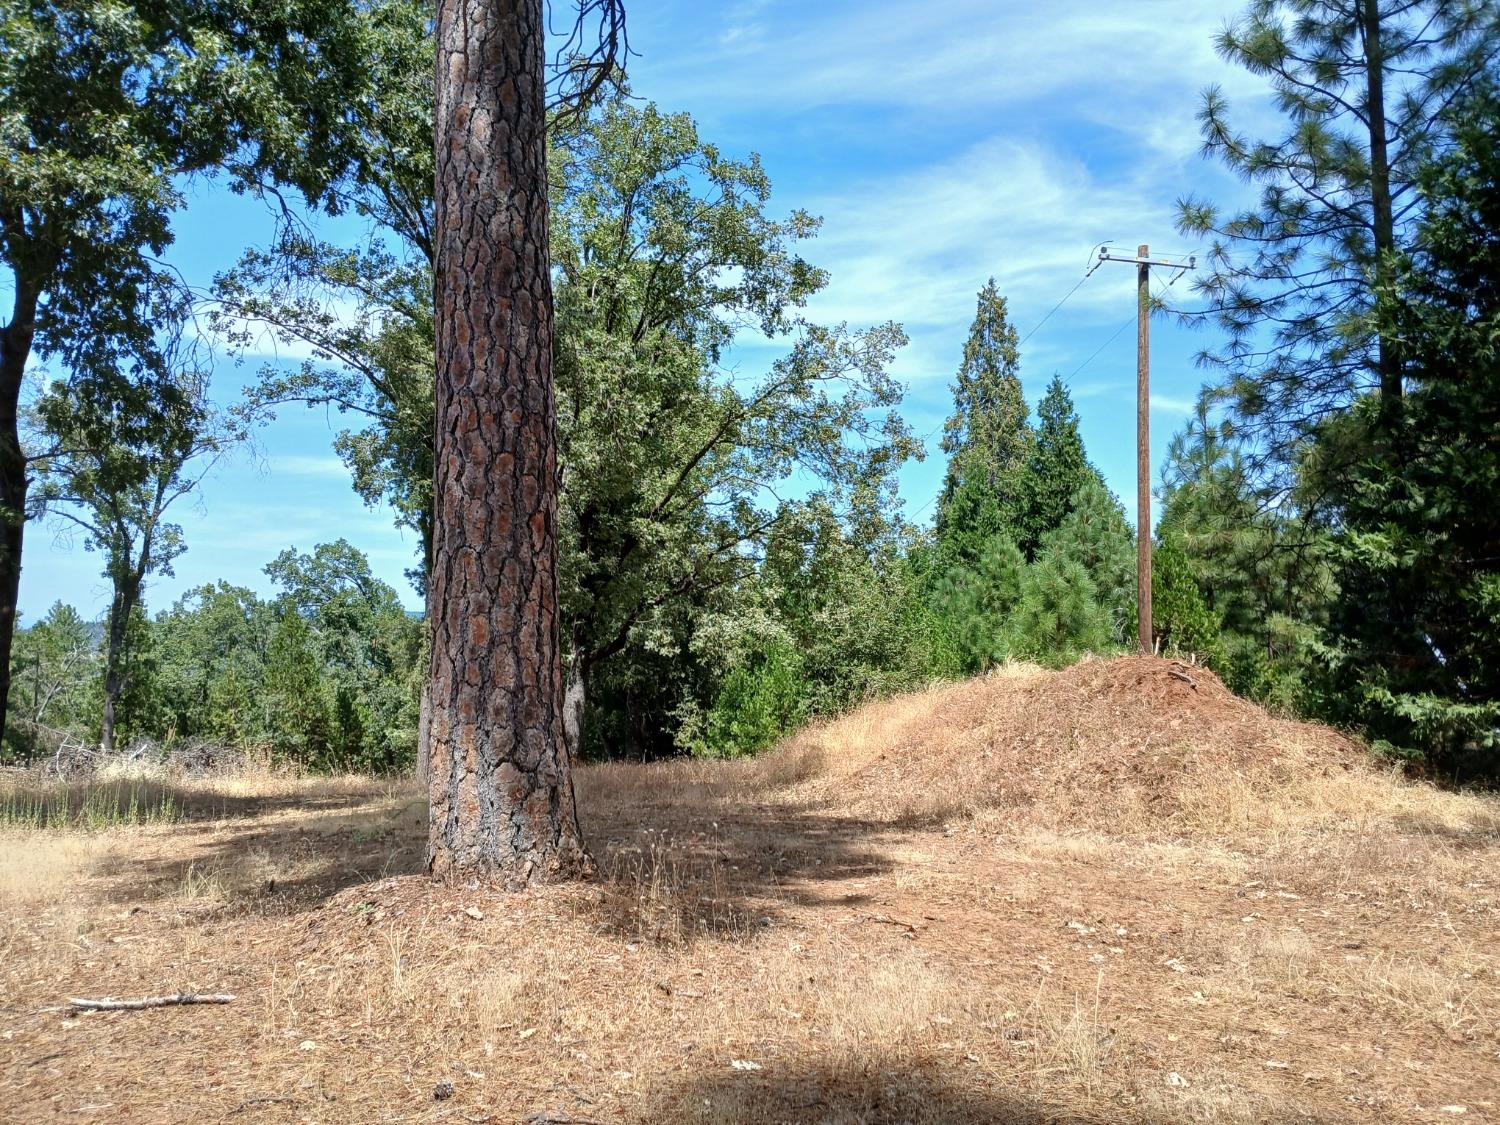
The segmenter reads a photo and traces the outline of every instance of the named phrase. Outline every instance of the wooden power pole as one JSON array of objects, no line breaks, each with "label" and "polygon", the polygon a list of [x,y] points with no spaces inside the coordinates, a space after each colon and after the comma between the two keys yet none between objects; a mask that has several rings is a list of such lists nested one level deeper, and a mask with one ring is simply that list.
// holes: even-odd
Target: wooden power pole
[{"label": "wooden power pole", "polygon": [[1150,270],[1153,265],[1186,271],[1195,267],[1195,257],[1185,263],[1150,259],[1148,245],[1142,243],[1135,258],[1116,257],[1107,249],[1100,249],[1100,261],[1120,261],[1136,264],[1138,279],[1137,429],[1138,523],[1138,642],[1141,653],[1154,653],[1152,598],[1151,483],[1149,401]]}]

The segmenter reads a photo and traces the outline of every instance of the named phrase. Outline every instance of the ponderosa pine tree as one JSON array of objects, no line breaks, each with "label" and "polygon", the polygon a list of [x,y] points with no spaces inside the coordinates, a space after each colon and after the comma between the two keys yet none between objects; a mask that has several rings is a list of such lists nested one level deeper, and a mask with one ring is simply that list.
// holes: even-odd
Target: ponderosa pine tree
[{"label": "ponderosa pine tree", "polygon": [[980,293],[954,387],[954,412],[946,422],[941,446],[950,459],[937,508],[936,525],[940,548],[945,557],[966,564],[975,561],[985,542],[998,533],[1014,537],[1023,509],[1022,480],[1034,446],[1028,408],[1020,382],[1017,334],[1008,319],[1007,303],[991,277]]},{"label": "ponderosa pine tree", "polygon": [[429,600],[432,634],[430,709],[426,724],[430,775],[429,869],[439,877],[494,877],[510,886],[585,871],[590,862],[579,829],[564,726],[558,575],[556,407],[552,380],[553,316],[548,239],[544,6],[541,0],[441,0],[437,8],[435,333],[436,373],[432,568]]},{"label": "ponderosa pine tree", "polygon": [[1083,565],[1056,549],[1045,550],[1023,572],[1018,602],[1007,626],[1008,648],[1013,654],[1055,666],[1066,665],[1084,653],[1104,651],[1110,647],[1112,630],[1109,614],[1099,600],[1094,585]]},{"label": "ponderosa pine tree", "polygon": [[1397,263],[1399,283],[1390,300],[1391,329],[1402,341],[1407,403],[1395,419],[1368,398],[1321,436],[1320,450],[1334,448],[1334,461],[1354,467],[1325,478],[1316,458],[1305,469],[1313,487],[1329,481],[1339,517],[1335,554],[1338,591],[1328,632],[1334,673],[1324,704],[1331,717],[1360,724],[1378,744],[1462,777],[1500,774],[1500,507],[1500,352],[1500,158],[1494,140],[1500,93],[1487,88],[1459,102],[1452,114],[1453,149],[1422,172],[1420,183],[1430,204],[1411,258]]},{"label": "ponderosa pine tree", "polygon": [[1254,0],[1244,17],[1221,33],[1216,46],[1224,60],[1267,78],[1289,125],[1282,136],[1261,141],[1235,131],[1222,90],[1209,88],[1200,111],[1205,151],[1260,190],[1256,205],[1230,215],[1192,197],[1180,202],[1179,229],[1209,242],[1210,269],[1194,285],[1207,302],[1205,314],[1226,332],[1227,346],[1201,357],[1224,373],[1223,392],[1241,427],[1256,481],[1284,493],[1304,443],[1322,423],[1368,392],[1379,392],[1387,407],[1401,398],[1403,370],[1398,338],[1381,329],[1376,293],[1390,290],[1395,252],[1407,248],[1424,207],[1416,175],[1445,132],[1441,110],[1493,65],[1500,28],[1500,3],[1487,0]]},{"label": "ponderosa pine tree", "polygon": [[929,601],[942,638],[941,649],[953,664],[943,670],[968,676],[985,670],[1008,655],[1008,624],[1020,598],[1026,565],[1021,553],[1005,534],[992,535],[983,545],[973,565],[953,567],[940,577]]}]

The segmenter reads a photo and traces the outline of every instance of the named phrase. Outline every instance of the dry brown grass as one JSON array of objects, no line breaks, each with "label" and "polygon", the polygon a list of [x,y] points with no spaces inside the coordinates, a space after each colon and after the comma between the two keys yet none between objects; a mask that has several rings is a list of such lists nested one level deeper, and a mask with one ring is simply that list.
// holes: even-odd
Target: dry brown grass
[{"label": "dry brown grass", "polygon": [[[0,1117],[173,1121],[517,1121],[529,1116],[595,1122],[1249,1122],[1495,1120],[1500,1073],[1496,801],[1407,782],[1374,766],[1332,732],[1273,721],[1194,671],[1200,686],[1152,681],[1166,665],[1129,660],[1050,673],[1028,668],[881,703],[808,731],[757,761],[588,767],[578,784],[599,880],[510,896],[422,879],[423,808],[411,788],[359,779],[159,779],[183,811],[174,823],[0,832]],[[226,1007],[67,1017],[66,995],[133,995],[176,989],[230,990],[240,998]]]}]

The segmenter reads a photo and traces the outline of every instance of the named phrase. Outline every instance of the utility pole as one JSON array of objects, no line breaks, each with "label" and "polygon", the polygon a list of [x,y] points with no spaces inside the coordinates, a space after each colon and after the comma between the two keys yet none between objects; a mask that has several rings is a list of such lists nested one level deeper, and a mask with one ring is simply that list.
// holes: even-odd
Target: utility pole
[{"label": "utility pole", "polygon": [[1099,250],[1099,261],[1128,262],[1137,265],[1138,289],[1137,406],[1138,546],[1138,643],[1141,653],[1154,653],[1154,637],[1152,603],[1151,480],[1149,409],[1149,364],[1150,268],[1156,266],[1185,271],[1195,268],[1195,256],[1184,263],[1150,258],[1148,245],[1140,244],[1136,258],[1114,257],[1106,247]]}]

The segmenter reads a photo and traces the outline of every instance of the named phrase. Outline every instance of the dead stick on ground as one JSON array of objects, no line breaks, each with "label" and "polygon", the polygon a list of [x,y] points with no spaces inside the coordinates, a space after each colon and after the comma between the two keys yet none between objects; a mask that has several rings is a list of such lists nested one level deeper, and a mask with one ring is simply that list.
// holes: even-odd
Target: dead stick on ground
[{"label": "dead stick on ground", "polygon": [[864,914],[863,918],[877,923],[893,925],[904,928],[914,934],[917,932],[918,927],[910,922],[880,914]]},{"label": "dead stick on ground", "polygon": [[98,1010],[139,1010],[176,1005],[203,1004],[222,1004],[232,1002],[236,997],[231,994],[206,994],[181,993],[170,995],[144,998],[135,1000],[69,998],[69,1002],[75,1010],[85,1011]]}]

